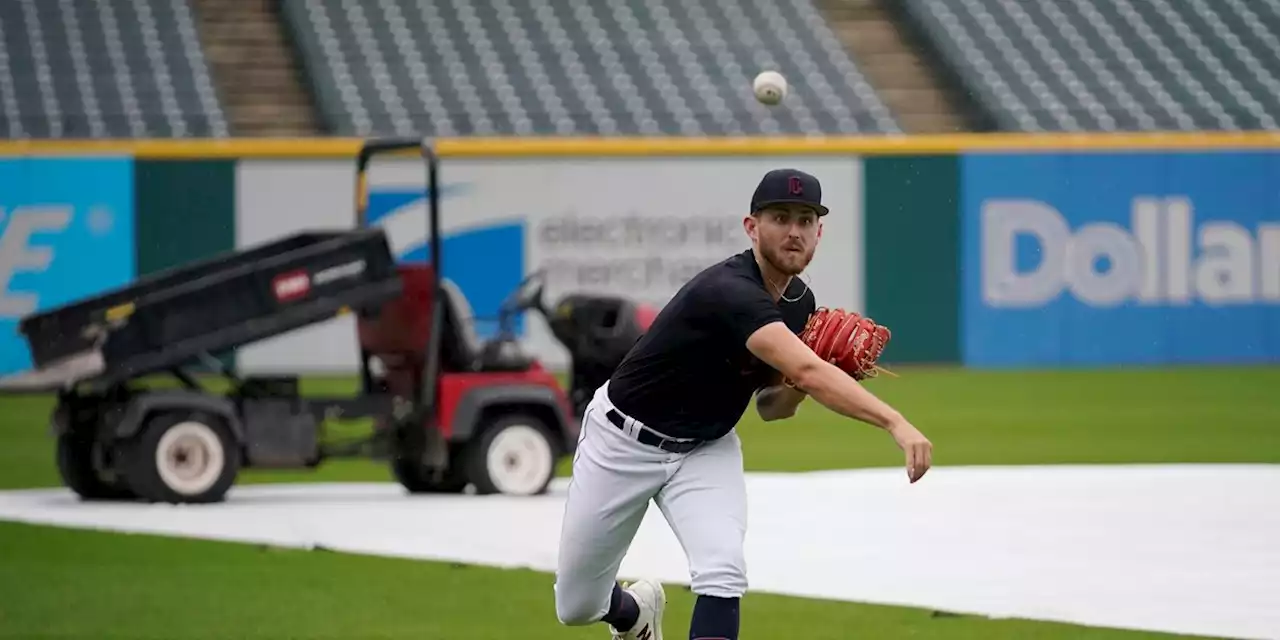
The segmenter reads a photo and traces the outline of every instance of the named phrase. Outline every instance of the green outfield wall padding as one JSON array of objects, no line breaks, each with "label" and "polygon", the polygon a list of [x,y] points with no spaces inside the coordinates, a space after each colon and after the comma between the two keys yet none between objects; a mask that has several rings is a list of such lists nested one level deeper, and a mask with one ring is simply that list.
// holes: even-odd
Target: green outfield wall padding
[{"label": "green outfield wall padding", "polygon": [[960,297],[959,251],[960,243],[959,190],[959,157],[947,155],[927,156],[872,157],[864,159],[864,193],[866,300],[867,313],[893,331],[893,340],[883,356],[886,363],[956,363],[960,361],[958,324]]},{"label": "green outfield wall padding", "polygon": [[[235,242],[236,196],[234,160],[138,160],[135,169],[136,215],[136,262],[139,275],[144,275],[234,249]],[[220,360],[229,366],[234,366],[234,355],[218,354]]]}]

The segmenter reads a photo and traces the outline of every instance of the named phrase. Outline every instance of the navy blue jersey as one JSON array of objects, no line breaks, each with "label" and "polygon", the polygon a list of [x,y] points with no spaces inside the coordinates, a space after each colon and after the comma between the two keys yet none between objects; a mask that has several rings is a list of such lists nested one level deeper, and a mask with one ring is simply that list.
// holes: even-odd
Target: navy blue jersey
[{"label": "navy blue jersey", "polygon": [[657,431],[674,438],[715,439],[728,433],[740,420],[756,390],[779,381],[778,372],[754,356],[746,347],[748,336],[767,324],[782,320],[797,336],[816,307],[814,293],[798,278],[793,278],[783,298],[775,302],[765,285],[751,249],[706,268],[682,287],[664,307],[644,336],[638,341],[611,377],[608,396],[618,409]]}]

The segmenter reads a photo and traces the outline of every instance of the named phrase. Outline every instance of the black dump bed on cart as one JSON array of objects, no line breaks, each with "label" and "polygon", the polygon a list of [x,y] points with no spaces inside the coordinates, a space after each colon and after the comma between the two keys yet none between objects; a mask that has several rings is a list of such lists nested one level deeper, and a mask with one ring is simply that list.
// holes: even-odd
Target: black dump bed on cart
[{"label": "black dump bed on cart", "polygon": [[[215,353],[329,319],[342,311],[373,308],[400,294],[401,285],[386,236],[380,228],[347,231],[299,233],[271,243],[194,262],[143,277],[129,286],[24,318],[20,324],[37,370],[59,368],[67,373],[40,376],[60,385],[88,378],[116,382],[182,365],[203,353]],[[95,363],[90,367],[67,367],[66,363],[89,358]]]}]

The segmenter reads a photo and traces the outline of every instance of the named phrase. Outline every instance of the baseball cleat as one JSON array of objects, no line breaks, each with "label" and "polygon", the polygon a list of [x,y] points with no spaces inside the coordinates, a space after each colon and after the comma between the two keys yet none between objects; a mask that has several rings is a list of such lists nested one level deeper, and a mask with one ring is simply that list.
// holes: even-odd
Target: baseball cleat
[{"label": "baseball cleat", "polygon": [[624,591],[635,597],[639,610],[639,614],[636,624],[629,630],[625,632],[614,631],[612,640],[662,640],[662,623],[666,600],[664,589],[659,582],[652,580],[640,580],[625,586]]}]

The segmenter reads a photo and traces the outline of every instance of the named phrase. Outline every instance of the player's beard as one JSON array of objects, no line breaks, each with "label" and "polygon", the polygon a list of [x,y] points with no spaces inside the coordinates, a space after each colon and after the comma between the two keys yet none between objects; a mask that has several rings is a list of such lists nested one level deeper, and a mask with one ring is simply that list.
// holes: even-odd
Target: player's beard
[{"label": "player's beard", "polygon": [[797,250],[788,250],[786,241],[766,248],[763,253],[764,259],[768,261],[771,267],[781,274],[792,277],[800,275],[807,267],[812,260],[816,247],[806,247],[801,243],[792,246],[800,248]]}]

